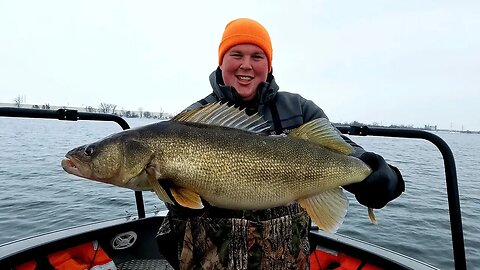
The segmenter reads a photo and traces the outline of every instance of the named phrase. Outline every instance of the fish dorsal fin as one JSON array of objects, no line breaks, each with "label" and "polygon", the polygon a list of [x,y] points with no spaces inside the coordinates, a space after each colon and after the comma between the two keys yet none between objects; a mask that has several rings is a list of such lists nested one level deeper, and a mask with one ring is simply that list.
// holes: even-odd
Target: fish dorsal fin
[{"label": "fish dorsal fin", "polygon": [[199,194],[191,190],[182,187],[176,186],[170,188],[170,191],[176,202],[180,205],[187,208],[196,209],[201,209],[204,207],[201,198]]},{"label": "fish dorsal fin", "polygon": [[245,109],[240,109],[234,106],[230,106],[226,103],[217,102],[215,103],[211,103],[199,108],[189,111],[182,112],[174,117],[171,121],[197,123],[220,126],[245,130],[256,133],[261,133],[270,128],[266,121],[260,116],[256,114],[249,116],[245,111]]},{"label": "fish dorsal fin", "polygon": [[351,155],[353,152],[353,147],[344,140],[335,129],[331,123],[325,118],[317,118],[300,126],[289,133],[289,136],[297,137],[320,145],[333,151],[341,153],[347,155]]},{"label": "fish dorsal fin", "polygon": [[321,229],[331,233],[335,233],[343,222],[348,206],[348,199],[341,188],[339,187],[334,189],[326,191],[314,196],[297,200],[299,204],[305,209],[315,224]]}]

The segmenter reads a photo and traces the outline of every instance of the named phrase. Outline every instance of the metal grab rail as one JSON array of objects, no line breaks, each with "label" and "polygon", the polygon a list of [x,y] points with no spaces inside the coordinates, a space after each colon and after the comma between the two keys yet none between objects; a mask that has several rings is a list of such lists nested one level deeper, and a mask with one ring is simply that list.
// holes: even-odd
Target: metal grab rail
[{"label": "metal grab rail", "polygon": [[409,138],[424,139],[430,141],[438,148],[442,155],[444,162],[449,211],[454,257],[455,269],[466,269],[466,261],[462,223],[456,168],[454,157],[450,148],[446,142],[438,136],[430,132],[413,129],[389,128],[381,128],[362,126],[336,126],[342,133],[351,135],[368,136],[396,137],[401,138]]},{"label": "metal grab rail", "polygon": [[[49,119],[54,119],[70,121],[86,120],[101,121],[108,121],[117,123],[125,130],[131,128],[128,124],[123,118],[113,114],[97,113],[78,112],[77,110],[65,109],[52,110],[38,109],[32,109],[8,107],[2,107],[0,110],[0,116],[11,117],[36,118]],[[138,217],[141,218],[145,218],[145,210],[142,192],[140,191],[135,191],[135,197],[137,209]]]}]

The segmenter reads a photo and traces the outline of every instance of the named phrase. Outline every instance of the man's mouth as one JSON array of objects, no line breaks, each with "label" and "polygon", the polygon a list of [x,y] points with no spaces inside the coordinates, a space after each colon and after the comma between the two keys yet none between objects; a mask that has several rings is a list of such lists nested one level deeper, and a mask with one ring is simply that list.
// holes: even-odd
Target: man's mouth
[{"label": "man's mouth", "polygon": [[237,75],[236,77],[240,80],[245,81],[249,81],[253,80],[253,77],[249,76],[243,76]]}]

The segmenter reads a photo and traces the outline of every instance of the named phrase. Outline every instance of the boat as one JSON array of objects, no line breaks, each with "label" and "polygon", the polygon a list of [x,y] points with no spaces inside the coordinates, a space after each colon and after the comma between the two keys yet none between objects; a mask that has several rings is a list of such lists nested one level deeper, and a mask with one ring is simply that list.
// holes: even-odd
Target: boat
[{"label": "boat", "polygon": [[[0,245],[0,269],[51,269],[52,258],[56,256],[72,255],[73,250],[91,246],[94,254],[91,262],[87,262],[88,269],[173,269],[160,252],[155,239],[159,227],[168,212],[162,211],[146,215],[142,192],[134,192],[138,214],[133,218],[114,219],[90,224],[67,228],[5,243]],[[331,234],[323,232],[313,225],[310,231],[309,237],[314,249],[310,257],[311,269],[413,269],[417,270],[437,268],[419,260],[373,244],[340,234]],[[466,269],[466,262],[455,161],[448,145],[439,137],[432,133],[414,129],[382,128],[362,126],[337,126],[342,133],[357,136],[378,136],[422,139],[432,142],[440,151],[444,160],[453,251],[455,269]],[[66,121],[112,121],[117,123],[124,129],[128,129],[129,125],[123,118],[110,114],[92,113],[66,109],[53,110],[14,108],[0,108],[0,117],[10,117],[56,119]],[[115,267],[93,268],[93,261],[99,258],[99,250],[110,260],[107,264]]]}]

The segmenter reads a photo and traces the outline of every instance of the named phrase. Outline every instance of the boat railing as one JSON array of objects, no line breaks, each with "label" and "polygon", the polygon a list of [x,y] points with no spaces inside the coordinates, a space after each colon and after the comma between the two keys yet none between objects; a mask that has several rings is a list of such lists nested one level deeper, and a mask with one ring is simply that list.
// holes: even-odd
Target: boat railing
[{"label": "boat railing", "polygon": [[[466,262],[462,223],[455,161],[451,150],[447,143],[438,136],[430,132],[415,129],[387,128],[360,126],[336,126],[342,133],[350,135],[391,137],[404,138],[424,139],[429,141],[437,147],[441,153],[444,161],[446,180],[449,211],[452,239],[454,256],[455,269],[466,269]],[[120,116],[111,114],[101,113],[78,112],[77,110],[67,109],[50,110],[40,109],[32,109],[9,107],[0,107],[0,116],[11,117],[38,118],[72,121],[84,120],[99,121],[110,121],[118,123],[124,130],[130,128],[127,122]],[[142,192],[135,190],[135,195],[138,217],[145,218],[145,209]]]},{"label": "boat railing", "polygon": [[[11,117],[36,118],[49,119],[55,119],[69,121],[87,120],[96,121],[106,121],[115,122],[121,126],[124,130],[130,128],[129,124],[121,117],[117,115],[104,113],[77,112],[77,110],[69,109],[47,110],[49,109],[30,109],[26,108],[4,107],[0,107],[0,116]],[[135,191],[135,196],[138,218],[145,218],[145,208],[143,200],[142,192],[138,191]]]},{"label": "boat railing", "polygon": [[455,269],[466,269],[466,262],[464,242],[459,195],[456,168],[454,157],[450,148],[446,142],[438,136],[430,132],[416,129],[392,128],[388,128],[361,126],[337,126],[338,129],[344,134],[363,136],[373,136],[390,137],[405,138],[424,139],[434,144],[438,149],[443,157],[446,180],[448,204],[454,256]]}]

